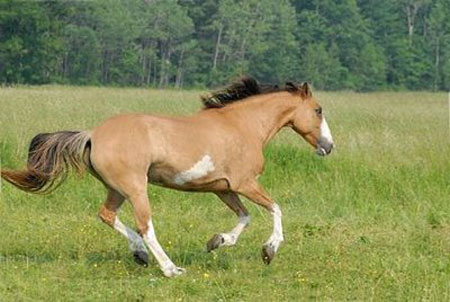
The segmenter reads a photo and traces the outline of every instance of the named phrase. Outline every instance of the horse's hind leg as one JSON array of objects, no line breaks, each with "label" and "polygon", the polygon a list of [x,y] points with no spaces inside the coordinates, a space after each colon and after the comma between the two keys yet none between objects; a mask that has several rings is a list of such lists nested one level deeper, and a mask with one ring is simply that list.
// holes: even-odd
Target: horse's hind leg
[{"label": "horse's hind leg", "polygon": [[182,274],[185,270],[175,265],[163,250],[156,237],[151,217],[149,201],[147,194],[147,179],[146,175],[141,176],[133,175],[124,175],[121,179],[119,187],[120,189],[131,203],[133,207],[136,223],[140,234],[157,261],[165,276],[172,277]]},{"label": "horse's hind leg", "polygon": [[117,215],[117,211],[123,203],[125,199],[122,195],[113,189],[108,189],[108,196],[106,202],[102,206],[99,212],[99,216],[101,220],[113,228],[129,240],[129,249],[133,252],[134,258],[137,263],[141,265],[148,266],[148,253],[146,249],[145,244],[141,236],[123,224],[119,219]]},{"label": "horse's hind leg", "polygon": [[240,200],[237,194],[233,192],[219,192],[215,194],[233,211],[234,211],[239,218],[239,221],[235,228],[233,228],[230,232],[226,233],[222,233],[214,235],[207,243],[207,251],[209,252],[222,246],[231,246],[235,244],[239,236],[244,229],[248,224],[250,220],[250,217],[247,210]]}]

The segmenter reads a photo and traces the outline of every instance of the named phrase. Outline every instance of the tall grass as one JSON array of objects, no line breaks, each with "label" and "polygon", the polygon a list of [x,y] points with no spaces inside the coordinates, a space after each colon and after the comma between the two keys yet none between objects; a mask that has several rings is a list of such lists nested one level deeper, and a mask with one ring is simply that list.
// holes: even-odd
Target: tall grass
[{"label": "tall grass", "polygon": [[[156,230],[159,240],[175,263],[186,268],[188,273],[176,279],[164,279],[153,259],[149,268],[138,267],[133,261],[124,239],[99,221],[95,215],[106,194],[102,185],[90,176],[72,177],[53,194],[46,196],[29,195],[3,182],[0,197],[0,301],[105,301],[301,301],[305,300],[332,301],[448,301],[450,297],[450,176],[448,111],[444,94],[420,93],[383,93],[361,94],[341,92],[318,94],[338,148],[328,158],[319,158],[293,131],[283,130],[265,151],[267,163],[261,182],[281,206],[286,240],[272,264],[265,267],[260,258],[260,247],[269,236],[272,226],[271,218],[264,210],[246,201],[253,219],[235,247],[223,249],[211,254],[205,253],[205,243],[213,234],[231,229],[237,223],[234,215],[214,195],[185,193],[149,186],[149,193],[152,203]],[[20,168],[24,165],[29,141],[36,133],[60,130],[89,129],[108,117],[122,112],[147,112],[167,114],[189,114],[199,109],[198,91],[161,91],[142,89],[128,89],[44,86],[0,88],[0,158],[2,167]],[[134,225],[130,207],[127,203],[121,212],[121,218],[129,225]]]}]

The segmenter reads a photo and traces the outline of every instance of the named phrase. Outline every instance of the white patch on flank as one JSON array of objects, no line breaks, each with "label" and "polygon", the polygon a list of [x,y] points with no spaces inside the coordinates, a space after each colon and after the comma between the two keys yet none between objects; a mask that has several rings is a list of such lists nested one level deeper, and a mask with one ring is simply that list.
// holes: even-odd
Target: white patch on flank
[{"label": "white patch on flank", "polygon": [[116,217],[113,225],[114,229],[127,238],[129,242],[129,247],[132,252],[138,251],[142,251],[146,252],[145,243],[144,243],[142,238],[135,232],[127,227]]},{"label": "white patch on flank", "polygon": [[272,211],[274,225],[273,226],[273,231],[269,239],[266,244],[268,244],[274,247],[274,249],[275,253],[278,249],[282,241],[284,240],[282,226],[282,215],[281,211],[279,207],[275,202],[273,205],[273,213]]},{"label": "white patch on flank", "polygon": [[215,167],[210,156],[209,155],[205,155],[201,160],[194,164],[190,169],[177,174],[174,179],[175,184],[180,185],[182,185],[193,180],[198,179],[205,176],[210,172],[214,171]]},{"label": "white patch on flank", "polygon": [[323,118],[320,126],[321,136],[321,138],[325,140],[327,142],[332,144],[333,143],[333,139],[331,133],[331,132],[325,118]]},{"label": "white patch on flank", "polygon": [[174,277],[183,273],[185,270],[181,268],[175,266],[175,265],[163,250],[156,237],[151,218],[148,222],[148,229],[147,233],[143,236],[145,241],[147,244],[150,250],[156,259],[161,269],[166,277]]},{"label": "white patch on flank", "polygon": [[227,233],[223,233],[220,235],[224,238],[224,242],[220,245],[229,246],[235,245],[235,244],[238,238],[244,229],[248,224],[250,220],[250,216],[239,216],[239,221],[236,227],[231,231]]}]

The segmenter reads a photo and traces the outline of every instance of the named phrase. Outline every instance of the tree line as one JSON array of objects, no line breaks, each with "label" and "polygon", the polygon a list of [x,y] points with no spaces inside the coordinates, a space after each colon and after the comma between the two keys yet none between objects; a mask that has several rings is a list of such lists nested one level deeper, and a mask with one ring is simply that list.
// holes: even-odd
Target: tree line
[{"label": "tree line", "polygon": [[311,82],[316,88],[330,90],[346,89],[368,91],[381,89],[450,90],[450,0],[184,0],[108,0],[86,1],[38,1],[0,0],[0,84],[34,84],[57,83],[83,85],[122,85],[164,87],[200,87],[220,85],[240,75],[250,74],[264,82],[281,82],[288,79]]}]

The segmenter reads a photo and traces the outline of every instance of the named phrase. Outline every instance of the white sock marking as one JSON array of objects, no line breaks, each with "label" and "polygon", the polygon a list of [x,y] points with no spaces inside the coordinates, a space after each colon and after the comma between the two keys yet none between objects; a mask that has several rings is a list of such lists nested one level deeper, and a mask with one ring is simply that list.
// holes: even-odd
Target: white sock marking
[{"label": "white sock marking", "polygon": [[278,249],[282,241],[284,240],[282,226],[282,215],[281,211],[279,207],[275,202],[273,205],[273,211],[272,213],[274,226],[273,224],[273,231],[269,239],[266,243],[274,247],[274,249],[275,253]]},{"label": "white sock marking", "polygon": [[184,270],[175,266],[171,259],[167,255],[157,240],[152,222],[151,218],[148,223],[148,229],[147,233],[143,236],[145,241],[158,263],[165,276],[169,277],[173,277],[182,273]]},{"label": "white sock marking", "polygon": [[223,233],[219,234],[224,238],[224,243],[220,245],[230,246],[235,245],[236,242],[238,238],[242,232],[248,224],[250,220],[250,216],[241,216],[238,223],[234,229],[227,233]]},{"label": "white sock marking", "polygon": [[215,167],[211,158],[209,155],[205,155],[201,160],[196,163],[188,170],[181,172],[176,175],[174,179],[174,183],[178,185],[182,185],[193,180],[198,179],[202,177],[215,170]]},{"label": "white sock marking", "polygon": [[126,226],[116,217],[113,225],[114,229],[127,238],[129,242],[129,247],[131,251],[146,251],[145,245],[142,238],[135,232]]}]

